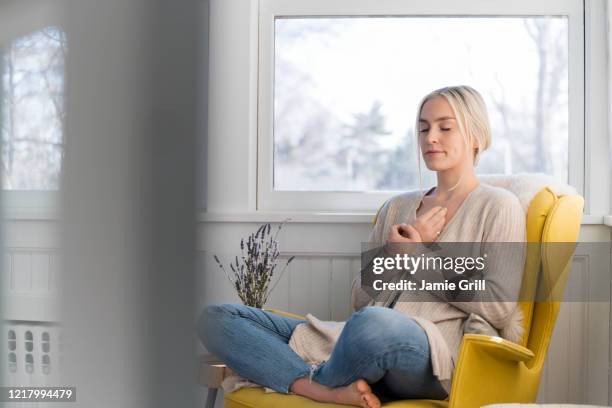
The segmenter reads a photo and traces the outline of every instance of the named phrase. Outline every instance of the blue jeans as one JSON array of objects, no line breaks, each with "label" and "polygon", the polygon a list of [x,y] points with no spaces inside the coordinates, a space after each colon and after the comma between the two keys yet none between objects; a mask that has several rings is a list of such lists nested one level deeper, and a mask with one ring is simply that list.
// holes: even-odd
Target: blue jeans
[{"label": "blue jeans", "polygon": [[295,326],[304,321],[239,304],[214,304],[206,307],[200,315],[197,325],[198,334],[205,347],[238,374],[256,383],[283,393],[289,393],[291,384],[298,378],[309,377],[314,381],[333,388],[347,385],[361,378],[366,380],[381,400],[421,398],[432,399],[444,399],[448,395],[432,372],[428,340],[425,332],[415,321],[393,309],[375,306],[365,307],[354,313],[346,323],[329,359],[321,364],[309,365],[287,345]]}]

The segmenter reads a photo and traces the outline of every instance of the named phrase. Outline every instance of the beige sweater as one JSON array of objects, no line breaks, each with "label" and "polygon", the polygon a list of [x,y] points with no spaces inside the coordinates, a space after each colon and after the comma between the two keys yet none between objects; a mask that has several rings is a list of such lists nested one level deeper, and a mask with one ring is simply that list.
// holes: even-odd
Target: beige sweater
[{"label": "beige sweater", "polygon": [[[515,342],[520,339],[522,315],[517,303],[525,260],[523,250],[517,255],[515,250],[512,256],[501,257],[492,265],[487,264],[484,276],[488,286],[503,302],[480,301],[460,302],[448,302],[427,292],[403,291],[392,307],[414,319],[426,332],[430,346],[433,372],[450,395],[451,380],[464,330],[464,324],[470,313],[479,315],[500,331],[502,337]],[[507,242],[522,242],[526,241],[525,214],[516,196],[507,190],[480,183],[467,197],[441,232],[438,242],[482,242],[480,249],[484,253],[494,247],[492,243]],[[345,322],[321,321],[311,314],[306,314],[307,322],[297,325],[288,344],[306,362],[315,365],[328,360]],[[416,217],[416,212],[423,195],[417,191],[394,196],[384,204],[368,239],[368,248],[379,247],[385,243],[391,226],[400,223],[412,223]],[[383,292],[373,298],[363,290],[358,276],[352,283],[352,305],[354,312],[366,306],[390,306],[389,293]]]}]

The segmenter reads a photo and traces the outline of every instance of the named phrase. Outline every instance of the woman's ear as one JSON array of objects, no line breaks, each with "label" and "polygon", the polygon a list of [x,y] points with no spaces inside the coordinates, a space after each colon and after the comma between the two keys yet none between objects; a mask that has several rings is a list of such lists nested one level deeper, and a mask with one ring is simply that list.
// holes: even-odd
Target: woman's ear
[{"label": "woman's ear", "polygon": [[479,158],[479,154],[480,150],[479,147],[475,147],[474,150],[474,165],[475,167],[478,163]]}]

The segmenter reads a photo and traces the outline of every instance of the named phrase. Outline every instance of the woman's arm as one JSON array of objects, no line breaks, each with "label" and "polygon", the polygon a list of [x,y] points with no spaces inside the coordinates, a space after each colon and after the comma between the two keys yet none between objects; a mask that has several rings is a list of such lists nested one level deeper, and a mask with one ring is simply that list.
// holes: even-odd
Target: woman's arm
[{"label": "woman's arm", "polygon": [[354,312],[368,305],[374,298],[362,288],[361,281],[361,274],[368,270],[373,259],[378,256],[384,256],[383,237],[384,227],[391,201],[391,198],[383,204],[378,212],[375,225],[371,230],[367,242],[367,250],[362,252],[361,256],[362,260],[360,273],[353,279],[351,293],[351,304]]}]

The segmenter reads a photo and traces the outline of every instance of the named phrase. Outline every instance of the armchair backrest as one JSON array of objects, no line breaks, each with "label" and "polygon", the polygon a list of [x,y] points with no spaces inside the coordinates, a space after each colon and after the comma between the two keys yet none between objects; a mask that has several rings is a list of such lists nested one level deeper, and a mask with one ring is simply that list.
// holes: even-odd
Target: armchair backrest
[{"label": "armchair backrest", "polygon": [[[523,325],[525,329],[522,343],[537,356],[527,364],[529,368],[542,369],[557,318],[572,263],[572,259],[580,228],[584,202],[583,198],[577,195],[557,196],[550,188],[542,188],[530,202],[527,214],[527,239],[529,243],[520,299],[536,299],[532,301],[524,300],[520,302],[524,315]],[[535,295],[536,290],[540,291]]]},{"label": "armchair backrest", "polygon": [[542,259],[540,246],[545,225],[551,210],[557,201],[557,197],[555,193],[548,188],[543,188],[534,196],[529,205],[526,216],[526,222],[527,248],[525,268],[523,276],[520,299],[524,299],[519,304],[522,309],[524,318],[522,323],[524,331],[521,344],[526,347],[531,328],[534,306],[534,302],[525,299],[534,299],[537,288],[539,272],[541,269],[541,261]]}]

